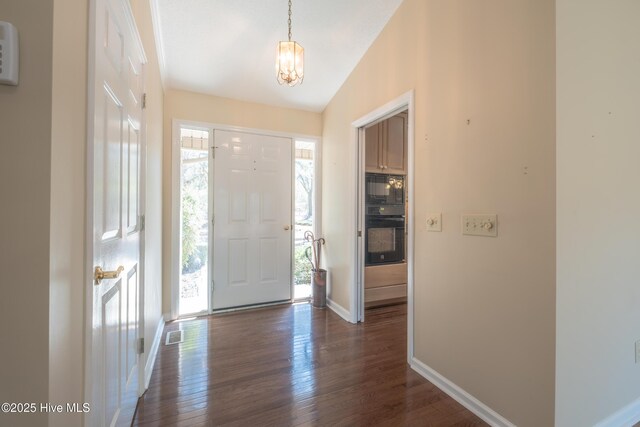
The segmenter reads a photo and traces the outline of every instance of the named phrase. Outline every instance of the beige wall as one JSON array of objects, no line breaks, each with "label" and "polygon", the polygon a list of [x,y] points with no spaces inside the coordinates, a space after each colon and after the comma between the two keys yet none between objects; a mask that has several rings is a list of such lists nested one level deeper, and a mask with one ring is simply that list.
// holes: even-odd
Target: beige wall
[{"label": "beige wall", "polygon": [[[640,366],[634,361],[634,342],[640,339],[640,265],[638,261],[640,250],[640,199],[638,195],[640,147],[640,60],[640,24],[640,1],[557,0],[557,103],[558,117],[557,144],[558,231],[557,240],[557,338],[556,425],[560,427],[593,425],[635,401],[636,417],[640,403]],[[609,425],[622,425],[621,419]]]},{"label": "beige wall", "polygon": [[[146,178],[145,187],[146,191],[145,210],[146,217],[145,232],[145,293],[144,297],[145,351],[149,352],[159,324],[163,320],[162,305],[162,247],[163,243],[162,226],[162,174],[163,152],[163,103],[164,93],[160,73],[151,17],[150,0],[132,0],[132,6],[138,28],[144,47],[148,62],[145,68],[145,90],[147,94],[147,106],[145,110],[146,140],[147,148],[146,157]],[[152,368],[149,363],[147,369]]]},{"label": "beige wall", "polygon": [[[0,85],[0,198],[2,206],[0,210],[0,287],[2,294],[0,301],[0,335],[3,341],[0,352],[0,402],[44,402],[48,401],[49,381],[48,350],[49,346],[49,268],[50,214],[51,128],[53,0],[1,0],[0,5],[0,20],[12,22],[18,28],[20,40],[20,83],[18,87]],[[23,426],[46,425],[47,414],[23,415],[9,415],[0,413],[0,425]]]},{"label": "beige wall", "polygon": [[[405,0],[388,24],[324,112],[323,145],[323,231],[327,240],[326,259],[331,275],[331,298],[347,309],[350,305],[349,288],[352,284],[353,188],[354,164],[350,123],[411,89],[415,89],[415,222],[415,356],[518,426],[553,426],[554,414],[555,304],[555,3],[551,0],[489,0],[481,2],[469,0]],[[498,238],[461,236],[461,213],[498,213]],[[443,233],[426,233],[425,219],[430,212],[443,212]]]},{"label": "beige wall", "polygon": [[[52,117],[51,205],[49,353],[49,401],[60,405],[69,402],[83,402],[84,370],[84,310],[85,282],[84,277],[85,231],[86,144],[87,32],[88,4],[81,0],[54,0]],[[49,414],[49,426],[69,427],[81,425],[82,416],[77,413]]]},{"label": "beige wall", "polygon": [[322,115],[317,113],[251,103],[190,92],[175,90],[168,90],[165,95],[164,110],[164,167],[163,182],[164,186],[163,213],[164,236],[167,240],[163,248],[164,262],[163,310],[165,314],[171,314],[171,286],[170,282],[171,248],[171,202],[172,184],[171,180],[172,168],[172,121],[176,119],[200,122],[204,123],[264,130],[294,134],[301,136],[319,136],[322,132]]}]

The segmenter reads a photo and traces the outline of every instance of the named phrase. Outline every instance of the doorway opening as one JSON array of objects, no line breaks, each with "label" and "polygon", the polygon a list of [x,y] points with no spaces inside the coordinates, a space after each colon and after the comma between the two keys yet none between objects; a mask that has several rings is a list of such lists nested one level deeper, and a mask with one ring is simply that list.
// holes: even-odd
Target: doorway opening
[{"label": "doorway opening", "polygon": [[352,290],[351,321],[355,323],[365,321],[365,307],[407,302],[407,357],[410,364],[413,356],[414,206],[414,93],[410,91],[353,122],[355,156],[357,160],[355,171],[356,192],[355,209],[356,214],[355,261],[356,266]]},{"label": "doorway opening", "polygon": [[317,233],[315,216],[316,208],[316,193],[315,189],[316,183],[315,171],[316,159],[316,145],[314,141],[295,140],[294,194],[295,198],[294,209],[295,232],[294,237],[294,255],[293,264],[294,300],[308,300],[311,296],[311,273],[309,260],[306,258],[305,251],[308,245],[304,238],[305,233],[309,231]]},{"label": "doorway opening", "polygon": [[364,185],[361,187],[364,213],[364,299],[365,309],[407,302],[407,261],[406,257],[407,213],[407,180],[408,114],[406,108],[364,128],[364,142],[360,148],[364,153]]},{"label": "doorway opening", "polygon": [[204,130],[180,127],[180,254],[179,277],[179,316],[192,315],[209,311],[210,255],[210,237],[209,170],[210,131]]}]

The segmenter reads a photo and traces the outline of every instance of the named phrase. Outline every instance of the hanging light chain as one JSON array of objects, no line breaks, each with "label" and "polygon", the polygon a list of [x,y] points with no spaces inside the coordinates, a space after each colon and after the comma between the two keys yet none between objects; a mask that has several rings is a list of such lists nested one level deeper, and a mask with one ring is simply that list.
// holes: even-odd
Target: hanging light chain
[{"label": "hanging light chain", "polygon": [[290,42],[292,37],[291,26],[291,17],[292,11],[291,13],[292,4],[292,0],[289,0],[288,3],[288,39]]}]

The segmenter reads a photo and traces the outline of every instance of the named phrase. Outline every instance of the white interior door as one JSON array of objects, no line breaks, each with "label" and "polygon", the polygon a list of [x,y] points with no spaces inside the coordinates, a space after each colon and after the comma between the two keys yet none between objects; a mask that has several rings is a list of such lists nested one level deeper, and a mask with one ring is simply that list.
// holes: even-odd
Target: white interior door
[{"label": "white interior door", "polygon": [[141,239],[140,212],[141,189],[140,180],[143,52],[131,24],[131,12],[127,0],[95,0],[95,61],[93,137],[92,187],[93,201],[93,264],[96,278],[100,276],[97,267],[106,271],[104,280],[96,280],[90,285],[93,292],[91,340],[91,353],[89,365],[91,408],[89,425],[104,426],[130,425],[138,398],[139,370],[138,338],[140,338],[140,275],[141,271],[140,246]]},{"label": "white interior door", "polygon": [[214,138],[215,150],[214,197],[213,298],[212,305],[214,310],[219,309],[286,300],[291,300],[292,224],[292,139],[246,133],[215,130]]}]

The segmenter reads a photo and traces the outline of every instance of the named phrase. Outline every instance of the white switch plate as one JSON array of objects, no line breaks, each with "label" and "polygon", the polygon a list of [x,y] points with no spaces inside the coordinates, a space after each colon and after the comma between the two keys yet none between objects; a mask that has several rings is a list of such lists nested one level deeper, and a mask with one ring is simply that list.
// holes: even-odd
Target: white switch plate
[{"label": "white switch plate", "polygon": [[462,214],[462,234],[467,235],[491,237],[497,237],[497,215]]},{"label": "white switch plate", "polygon": [[640,363],[640,340],[637,340],[635,344],[635,362],[636,364]]},{"label": "white switch plate", "polygon": [[442,214],[440,213],[432,213],[427,216],[426,225],[427,223],[427,231],[432,232],[441,232],[442,230]]}]

